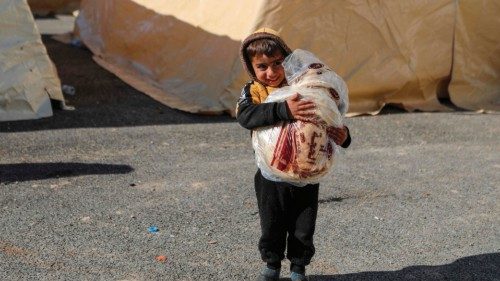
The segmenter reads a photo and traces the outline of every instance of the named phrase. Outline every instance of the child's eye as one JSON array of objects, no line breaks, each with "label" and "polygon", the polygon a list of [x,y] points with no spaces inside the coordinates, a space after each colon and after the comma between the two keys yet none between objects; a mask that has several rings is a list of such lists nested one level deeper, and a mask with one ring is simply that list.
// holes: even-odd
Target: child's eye
[{"label": "child's eye", "polygon": [[268,67],[265,65],[259,65],[256,67],[260,70],[264,70]]},{"label": "child's eye", "polygon": [[280,66],[281,65],[283,61],[279,60],[281,61],[276,61],[275,64],[276,66]]}]

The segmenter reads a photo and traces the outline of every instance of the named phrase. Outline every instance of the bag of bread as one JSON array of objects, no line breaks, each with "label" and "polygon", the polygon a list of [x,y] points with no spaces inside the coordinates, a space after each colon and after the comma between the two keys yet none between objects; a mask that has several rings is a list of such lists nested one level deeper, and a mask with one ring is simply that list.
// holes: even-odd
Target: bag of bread
[{"label": "bag of bread", "polygon": [[271,126],[256,129],[252,135],[252,144],[255,152],[256,162],[264,177],[270,180],[281,182],[287,182],[297,186],[304,186],[312,183],[316,183],[330,171],[333,164],[338,147],[328,135],[328,130],[334,127],[342,127],[344,117],[348,107],[348,92],[347,87],[343,79],[311,53],[303,50],[298,49],[284,59],[283,65],[288,85],[274,91],[264,102],[276,102],[285,100],[296,93],[303,99],[312,101],[316,104],[315,111],[316,118],[310,122],[297,121],[284,122]]}]

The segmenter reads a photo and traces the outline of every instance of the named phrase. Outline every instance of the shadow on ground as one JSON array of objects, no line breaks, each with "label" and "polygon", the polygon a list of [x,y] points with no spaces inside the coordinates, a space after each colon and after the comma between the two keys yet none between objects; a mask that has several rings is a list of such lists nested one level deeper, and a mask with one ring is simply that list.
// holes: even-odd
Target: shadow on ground
[{"label": "shadow on ground", "polygon": [[[366,272],[338,275],[313,275],[309,277],[309,281],[411,281],[419,281],[423,280],[428,281],[441,281],[445,280],[452,281],[496,281],[500,280],[500,253],[491,253],[461,258],[450,264],[435,266],[412,266],[396,271]],[[279,279],[283,281],[291,279]]]},{"label": "shadow on ground", "polygon": [[64,163],[58,162],[60,163],[28,163],[6,164],[0,164],[0,183],[4,183],[19,182],[55,178],[72,177],[81,175],[102,174],[123,174],[132,172],[134,170],[131,166],[126,165],[91,163],[71,163],[73,162]]},{"label": "shadow on ground", "polygon": [[15,132],[71,128],[118,127],[169,124],[235,122],[235,119],[228,115],[212,116],[192,114],[171,108],[160,103],[130,86],[108,71],[96,64],[92,58],[92,54],[88,49],[75,47],[71,45],[64,44],[51,38],[51,35],[42,35],[42,39],[52,60],[55,64],[62,84],[74,86],[76,90],[76,95],[64,95],[68,105],[76,107],[74,111],[60,110],[55,105],[53,117],[34,120],[0,122],[0,132]]}]

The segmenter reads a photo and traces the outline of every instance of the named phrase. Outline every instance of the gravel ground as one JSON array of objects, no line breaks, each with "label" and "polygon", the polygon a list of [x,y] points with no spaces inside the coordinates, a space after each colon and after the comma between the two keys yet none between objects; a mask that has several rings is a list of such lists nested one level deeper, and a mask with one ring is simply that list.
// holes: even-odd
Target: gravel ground
[{"label": "gravel ground", "polygon": [[[255,165],[248,131],[242,129],[230,116],[198,116],[171,109],[136,91],[96,65],[88,51],[64,45],[43,36],[50,55],[56,64],[63,83],[75,86],[77,95],[67,97],[69,104],[76,107],[75,111],[56,110],[54,117],[38,120],[0,123],[0,280],[255,280],[261,265],[256,245],[259,235],[259,221],[253,188]],[[353,144],[340,155],[334,170],[322,183],[315,241],[317,252],[308,271],[312,280],[500,280],[500,209],[498,204],[500,180],[500,118],[498,114],[476,114],[459,110],[446,113],[404,113],[393,108],[376,117],[356,117],[347,119],[353,138]],[[288,263],[284,261],[283,277],[288,275]],[[154,225],[160,230],[153,234],[147,230]],[[156,256],[166,256],[164,261],[155,260]]]}]

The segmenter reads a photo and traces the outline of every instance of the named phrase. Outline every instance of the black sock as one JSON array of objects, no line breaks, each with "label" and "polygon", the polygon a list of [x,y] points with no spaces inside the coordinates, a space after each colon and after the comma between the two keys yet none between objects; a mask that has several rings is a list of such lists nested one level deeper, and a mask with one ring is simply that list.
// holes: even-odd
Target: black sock
[{"label": "black sock", "polygon": [[305,275],[305,266],[301,265],[293,264],[293,262],[290,266],[290,271],[304,275]]},{"label": "black sock", "polygon": [[274,262],[272,263],[267,263],[267,267],[274,270],[277,270],[281,268],[281,262]]}]

